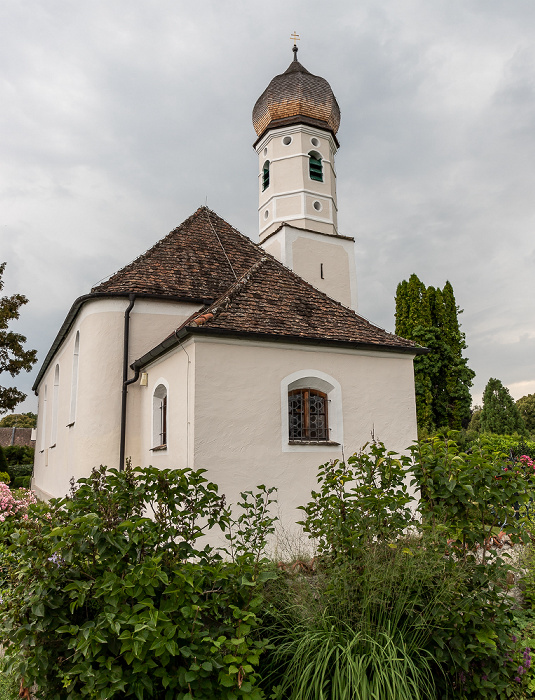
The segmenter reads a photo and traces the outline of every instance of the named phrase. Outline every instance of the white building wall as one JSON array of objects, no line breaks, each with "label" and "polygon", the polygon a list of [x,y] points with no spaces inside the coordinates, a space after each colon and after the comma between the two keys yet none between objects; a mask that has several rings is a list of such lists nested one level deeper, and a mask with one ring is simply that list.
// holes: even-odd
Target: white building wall
[{"label": "white building wall", "polygon": [[[119,467],[119,454],[123,357],[124,313],[129,303],[126,297],[88,300],[80,310],[69,332],[50,363],[38,387],[39,409],[33,487],[41,498],[62,496],[67,493],[71,477],[77,479],[89,475],[93,467],[103,464],[112,467]],[[138,299],[131,313],[129,363],[134,361],[175,330],[199,305],[144,299]],[[128,391],[128,414],[127,427],[130,438],[127,455],[141,454],[139,407],[136,407],[136,395],[131,385]],[[80,335],[76,416],[75,421],[71,422],[71,394],[74,345],[77,331]],[[55,443],[51,443],[55,368],[58,363],[60,368],[59,400]],[[46,426],[43,420],[45,412],[42,408],[45,384],[47,388]],[[43,429],[45,440],[42,446]]]},{"label": "white building wall", "polygon": [[[262,483],[279,488],[278,501],[283,527],[290,530],[302,514],[296,508],[305,503],[316,486],[317,467],[330,460],[350,455],[371,439],[372,433],[392,450],[403,451],[417,438],[412,355],[220,339],[194,336],[185,347],[190,355],[189,432],[184,427],[186,411],[183,399],[169,411],[169,450],[159,453],[149,453],[147,439],[142,464],[150,463],[163,468],[188,466],[207,469],[209,478],[217,483],[230,502],[236,502],[240,491],[249,490]],[[281,399],[281,387],[287,379],[304,370],[314,372],[323,379],[330,377],[337,386],[343,423],[338,434],[343,435],[343,443],[338,446],[306,445],[284,448],[287,438],[283,433],[285,401]],[[160,376],[175,382],[180,395],[185,393],[185,352],[178,347],[164,360],[148,368],[149,385],[143,405],[143,435],[150,436],[152,392]],[[195,395],[191,393],[191,377],[195,375]],[[185,459],[186,450],[184,442],[189,446],[189,461]],[[169,397],[169,406],[180,399]],[[331,405],[330,412],[333,420],[335,412]]]}]

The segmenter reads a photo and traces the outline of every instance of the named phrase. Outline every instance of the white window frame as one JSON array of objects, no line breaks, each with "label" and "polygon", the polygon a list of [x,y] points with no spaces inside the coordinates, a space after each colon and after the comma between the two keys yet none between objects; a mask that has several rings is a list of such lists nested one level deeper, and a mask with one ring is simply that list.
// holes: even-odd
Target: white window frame
[{"label": "white window frame", "polygon": [[[169,441],[169,387],[167,381],[160,379],[155,384],[152,393],[152,418],[151,425],[152,429],[151,444],[151,449],[155,450],[167,448]],[[164,397],[166,400],[166,423],[165,428],[166,438],[166,442],[162,443],[160,437],[162,433],[162,405]],[[158,391],[162,389],[165,391]],[[161,396],[157,394],[162,394]]]},{"label": "white window frame", "polygon": [[[342,449],[343,441],[343,422],[341,385],[335,378],[321,371],[313,369],[304,369],[293,373],[285,377],[281,382],[281,443],[283,452],[323,452],[335,449]],[[302,443],[289,443],[288,391],[303,388],[318,390],[327,394],[328,406],[328,425],[330,437],[329,441],[310,444]]]},{"label": "white window frame", "polygon": [[70,413],[68,426],[72,426],[75,422],[76,416],[78,385],[79,351],[80,339],[80,331],[76,332],[73,354],[71,389]]},{"label": "white window frame", "polygon": [[54,370],[54,378],[52,404],[52,417],[50,439],[49,447],[55,447],[57,439],[58,416],[59,410],[59,399],[60,377],[60,365],[57,363]]}]

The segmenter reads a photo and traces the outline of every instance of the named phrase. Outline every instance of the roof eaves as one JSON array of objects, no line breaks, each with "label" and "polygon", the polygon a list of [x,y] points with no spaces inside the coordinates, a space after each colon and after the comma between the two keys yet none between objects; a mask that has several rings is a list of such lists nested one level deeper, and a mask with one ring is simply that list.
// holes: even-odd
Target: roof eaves
[{"label": "roof eaves", "polygon": [[70,330],[81,307],[88,301],[101,298],[128,298],[132,295],[136,298],[148,298],[156,300],[161,300],[201,304],[205,306],[210,305],[214,299],[203,299],[165,295],[159,295],[147,293],[126,292],[94,292],[78,297],[72,305],[63,323],[44,360],[32,387],[32,391],[36,392],[42,378],[52,359]]},{"label": "roof eaves", "polygon": [[173,347],[177,346],[184,340],[193,335],[206,335],[281,343],[318,346],[349,348],[408,355],[422,355],[431,352],[428,348],[420,346],[401,346],[353,341],[344,341],[325,338],[318,338],[299,336],[295,336],[222,329],[203,325],[183,326],[157,346],[129,366],[134,370],[141,369],[163,355]]},{"label": "roof eaves", "polygon": [[340,144],[334,131],[327,122],[303,115],[296,115],[294,116],[281,118],[271,121],[266,128],[262,131],[253,144],[253,148],[255,148],[268,131],[293,124],[303,124],[312,126],[321,129],[330,133],[334,140],[337,148],[340,148]]},{"label": "roof eaves", "polygon": [[287,226],[296,230],[305,232],[312,233],[337,239],[341,239],[350,241],[355,243],[355,237],[347,236],[339,234],[335,234],[323,232],[296,226],[293,224],[286,222],[282,222],[281,224],[264,238],[263,238],[261,242],[261,246],[267,240],[274,235],[280,231],[283,227]]}]

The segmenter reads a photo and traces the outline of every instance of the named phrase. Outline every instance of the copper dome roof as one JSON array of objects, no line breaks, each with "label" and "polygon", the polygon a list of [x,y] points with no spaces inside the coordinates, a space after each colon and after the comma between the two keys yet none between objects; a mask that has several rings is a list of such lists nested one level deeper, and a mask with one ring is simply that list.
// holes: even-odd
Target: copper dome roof
[{"label": "copper dome roof", "polygon": [[259,137],[269,128],[296,123],[306,123],[322,128],[326,128],[336,134],[340,124],[340,109],[329,83],[323,78],[314,75],[304,68],[297,59],[297,54],[295,50],[294,59],[286,71],[272,79],[267,88],[258,99],[253,109],[252,121],[256,132]]}]

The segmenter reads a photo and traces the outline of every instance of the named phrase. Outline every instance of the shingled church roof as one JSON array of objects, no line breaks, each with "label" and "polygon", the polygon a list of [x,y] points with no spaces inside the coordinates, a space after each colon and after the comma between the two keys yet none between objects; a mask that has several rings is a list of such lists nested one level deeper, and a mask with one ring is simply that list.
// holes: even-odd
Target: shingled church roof
[{"label": "shingled church roof", "polygon": [[34,383],[35,390],[52,358],[69,331],[79,310],[86,301],[101,297],[139,295],[144,297],[185,301],[204,304],[204,311],[196,313],[171,336],[135,363],[136,365],[164,352],[186,334],[196,332],[217,334],[228,333],[291,341],[307,341],[317,343],[341,343],[415,354],[426,351],[412,342],[391,334],[367,321],[352,310],[335,301],[306,282],[205,206],[201,208],[142,255],[75,301],[49,351]]},{"label": "shingled church roof", "polygon": [[179,297],[183,299],[217,299],[264,254],[260,248],[207,207],[202,207],[147,251],[106,280],[92,289],[92,294],[107,293],[127,294],[137,293]]},{"label": "shingled church roof", "polygon": [[[338,344],[365,347],[370,349],[417,354],[428,351],[410,341],[390,333],[374,325],[350,309],[321,292],[253,243],[257,259],[218,299],[201,311],[197,311],[170,336],[134,363],[134,367],[141,367],[165,353],[188,335],[198,333],[212,335],[237,335],[245,337],[292,342],[311,342],[315,344]],[[222,222],[214,212],[210,212],[210,220]]]}]

